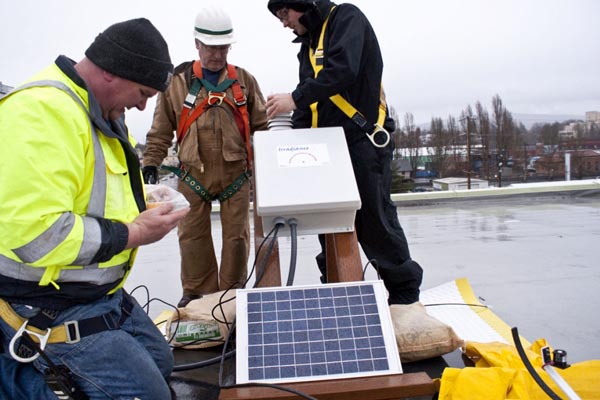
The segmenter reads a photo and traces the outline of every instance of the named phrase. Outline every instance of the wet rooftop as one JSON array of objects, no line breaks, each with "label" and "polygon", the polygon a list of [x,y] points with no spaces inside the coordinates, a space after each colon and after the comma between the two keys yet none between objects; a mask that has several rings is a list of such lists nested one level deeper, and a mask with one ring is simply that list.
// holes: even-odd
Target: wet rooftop
[{"label": "wet rooftop", "polygon": [[[564,190],[557,186],[555,190],[540,192],[536,190],[507,191],[503,196],[431,196],[397,199],[398,215],[410,245],[412,256],[424,269],[423,289],[431,288],[458,278],[467,278],[477,296],[509,325],[518,327],[520,334],[530,341],[544,337],[552,347],[567,350],[569,363],[600,358],[600,321],[597,310],[600,306],[600,271],[598,247],[600,243],[600,190]],[[179,277],[179,254],[176,231],[172,231],[160,242],[140,248],[135,266],[125,288],[130,290],[139,285],[146,285],[151,296],[174,305],[182,295]],[[314,284],[319,282],[319,273],[313,258],[320,249],[316,236],[299,236],[295,284]],[[290,238],[282,237],[278,240],[283,280],[287,277],[290,254]],[[214,241],[219,253],[221,244],[221,229],[217,212],[213,213],[212,225]],[[151,302],[150,315],[154,317],[169,307],[159,302]],[[147,300],[141,290],[133,293],[142,304]],[[375,271],[369,267],[365,279],[376,279]],[[367,262],[363,254],[363,266]],[[250,266],[255,259],[251,255]]]}]

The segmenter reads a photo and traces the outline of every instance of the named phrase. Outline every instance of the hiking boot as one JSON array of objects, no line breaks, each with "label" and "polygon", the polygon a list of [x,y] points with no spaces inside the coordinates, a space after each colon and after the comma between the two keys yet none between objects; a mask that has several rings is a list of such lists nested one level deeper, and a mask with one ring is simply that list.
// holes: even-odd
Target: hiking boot
[{"label": "hiking boot", "polygon": [[189,302],[193,300],[198,299],[202,296],[198,295],[192,294],[184,294],[180,300],[177,306],[180,308],[182,308],[186,306]]}]

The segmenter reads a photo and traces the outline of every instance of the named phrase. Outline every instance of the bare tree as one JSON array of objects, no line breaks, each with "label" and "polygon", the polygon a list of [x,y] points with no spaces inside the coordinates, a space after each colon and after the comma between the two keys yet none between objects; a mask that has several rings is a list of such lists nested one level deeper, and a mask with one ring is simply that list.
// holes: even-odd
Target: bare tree
[{"label": "bare tree", "polygon": [[479,134],[481,147],[480,156],[484,169],[483,173],[488,181],[490,177],[491,147],[490,143],[491,139],[491,127],[489,113],[478,100],[475,106],[477,117],[477,130]]},{"label": "bare tree", "polygon": [[[460,119],[459,119],[463,133],[466,133],[467,129],[467,124],[468,120],[473,121],[475,117],[471,106],[467,104],[467,106],[461,113]],[[461,143],[462,144],[466,144],[466,136],[463,135],[463,139]],[[472,127],[469,127],[470,130],[472,130]]]},{"label": "bare tree", "polygon": [[449,115],[447,121],[447,133],[450,139],[450,145],[452,149],[452,156],[451,167],[453,170],[453,174],[456,174],[458,171],[458,167],[461,162],[460,153],[458,152],[460,140],[460,131],[456,120],[454,116]]},{"label": "bare tree", "polygon": [[504,118],[504,108],[500,97],[497,93],[492,99],[493,116],[495,124],[495,138],[496,152],[497,154],[501,152],[503,148],[504,140],[504,124],[503,126]]},{"label": "bare tree", "polygon": [[432,163],[440,178],[444,177],[448,168],[449,159],[448,158],[448,151],[451,141],[449,136],[444,128],[443,120],[440,118],[432,118],[430,128],[431,139],[429,145],[432,149]]},{"label": "bare tree", "polygon": [[411,169],[411,177],[414,178],[417,170],[420,153],[420,149],[422,145],[420,135],[420,129],[416,128],[414,122],[414,118],[412,113],[409,112],[404,115],[404,132],[406,133],[407,141],[407,147]]}]

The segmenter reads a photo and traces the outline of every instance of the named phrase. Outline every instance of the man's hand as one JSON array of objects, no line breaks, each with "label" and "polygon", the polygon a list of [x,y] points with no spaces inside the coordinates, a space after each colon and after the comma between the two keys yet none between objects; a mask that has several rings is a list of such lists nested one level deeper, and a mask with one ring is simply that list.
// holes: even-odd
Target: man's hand
[{"label": "man's hand", "polygon": [[147,184],[157,184],[158,182],[158,168],[155,166],[144,166],[142,169],[142,173],[144,181]]},{"label": "man's hand", "polygon": [[183,217],[189,212],[189,208],[173,212],[170,212],[173,207],[173,204],[163,204],[155,208],[146,210],[140,214],[133,222],[126,224],[129,232],[128,242],[126,248],[133,248],[152,243],[161,239],[174,228]]},{"label": "man's hand", "polygon": [[268,119],[272,119],[278,114],[289,113],[297,108],[291,94],[287,93],[281,93],[277,94],[268,95],[266,104],[267,112]]}]

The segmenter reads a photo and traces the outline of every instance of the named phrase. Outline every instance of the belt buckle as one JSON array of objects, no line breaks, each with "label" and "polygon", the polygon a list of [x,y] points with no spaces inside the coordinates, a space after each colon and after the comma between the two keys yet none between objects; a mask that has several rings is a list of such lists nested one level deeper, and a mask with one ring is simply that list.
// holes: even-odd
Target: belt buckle
[{"label": "belt buckle", "polygon": [[15,360],[23,363],[27,363],[31,362],[35,360],[40,356],[39,352],[30,357],[26,358],[19,356],[14,350],[17,339],[21,338],[24,333],[35,336],[39,339],[39,346],[42,351],[44,350],[49,338],[52,329],[48,328],[45,334],[40,334],[30,330],[26,329],[29,320],[25,320],[11,340],[9,346],[9,350],[10,354]]},{"label": "belt buckle", "polygon": [[[69,321],[65,321],[64,325],[67,339],[66,339],[65,343],[72,344],[78,343],[81,339],[79,328],[79,325],[77,320],[73,320]],[[73,331],[73,335],[71,334]]]}]

